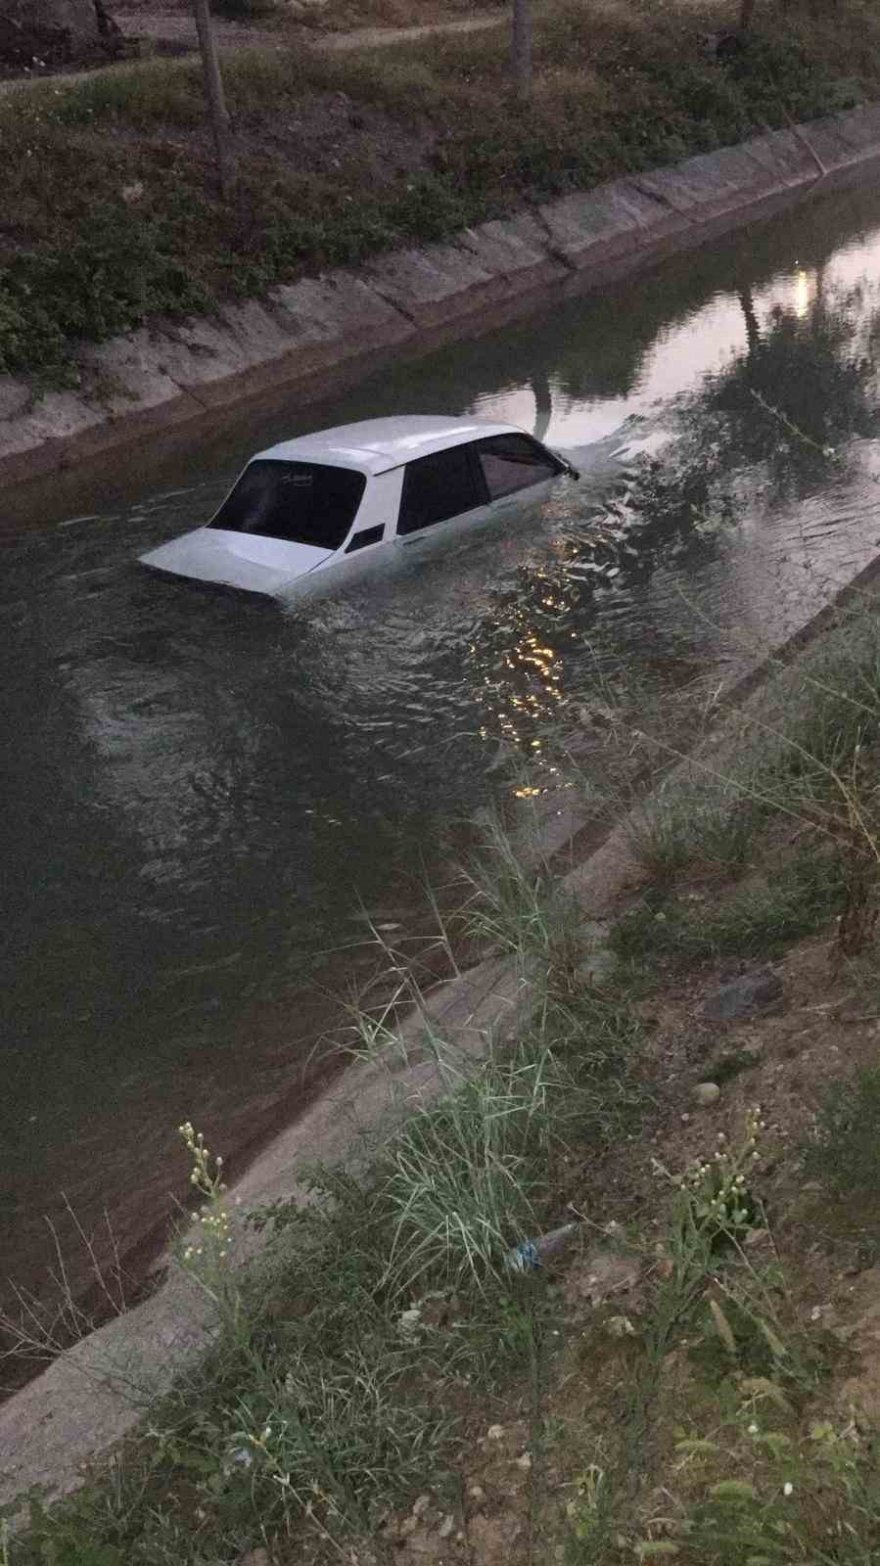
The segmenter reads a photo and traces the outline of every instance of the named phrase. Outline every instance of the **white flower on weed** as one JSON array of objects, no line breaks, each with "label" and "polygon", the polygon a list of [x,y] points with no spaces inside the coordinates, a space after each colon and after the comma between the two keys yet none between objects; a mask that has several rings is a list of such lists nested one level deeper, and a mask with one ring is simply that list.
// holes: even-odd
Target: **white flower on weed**
[{"label": "white flower on weed", "polygon": [[753,1422],[748,1427],[748,1434],[753,1436],[759,1434],[759,1428],[757,1424]]},{"label": "white flower on weed", "polygon": [[786,1481],[783,1486],[782,1492],[785,1497],[789,1497],[793,1494],[794,1486],[790,1481]]}]

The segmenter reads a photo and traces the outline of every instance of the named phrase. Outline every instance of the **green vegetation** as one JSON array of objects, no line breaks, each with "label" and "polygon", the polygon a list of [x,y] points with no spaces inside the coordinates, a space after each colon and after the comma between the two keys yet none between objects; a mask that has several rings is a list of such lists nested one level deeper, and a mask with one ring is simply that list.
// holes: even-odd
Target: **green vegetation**
[{"label": "green vegetation", "polygon": [[818,1114],[812,1137],[805,1150],[804,1163],[806,1174],[822,1181],[823,1185],[838,1197],[880,1192],[880,1067],[860,1070],[852,1079],[834,1083]]},{"label": "green vegetation", "polygon": [[[880,736],[880,635],[872,596],[867,594],[839,613],[831,630],[789,668],[780,665],[771,681],[734,719],[735,735],[722,750],[698,745],[682,776],[676,773],[634,820],[630,845],[652,881],[644,900],[621,919],[611,938],[619,955],[696,961],[722,955],[772,955],[839,914],[842,956],[856,956],[870,939],[875,919],[880,836],[877,747]],[[705,888],[727,881],[727,894],[719,898]]]},{"label": "green vegetation", "polygon": [[635,908],[621,917],[611,933],[611,946],[620,958],[643,964],[667,961],[686,965],[723,957],[768,957],[782,954],[795,940],[821,928],[842,908],[845,895],[845,875],[840,862],[805,851],[770,872],[763,884],[738,887],[726,897],[709,905],[696,893],[681,899],[672,894],[649,895]]},{"label": "green vegetation", "polygon": [[218,201],[197,61],[148,60],[77,82],[46,81],[0,100],[0,372],[70,377],[69,345],[77,338],[101,339],[162,313],[207,310],[221,299],[258,293],[309,268],[351,262],[408,239],[431,240],[521,203],[740,140],[751,132],[847,106],[875,93],[880,69],[880,15],[863,0],[843,0],[832,16],[806,4],[768,12],[747,48],[725,64],[706,57],[703,36],[725,18],[714,5],[658,8],[644,0],[596,10],[554,0],[541,11],[536,39],[534,96],[513,113],[506,74],[507,40],[502,30],[353,55],[244,51],[228,59],[226,73],[239,172],[234,199],[226,206]]}]

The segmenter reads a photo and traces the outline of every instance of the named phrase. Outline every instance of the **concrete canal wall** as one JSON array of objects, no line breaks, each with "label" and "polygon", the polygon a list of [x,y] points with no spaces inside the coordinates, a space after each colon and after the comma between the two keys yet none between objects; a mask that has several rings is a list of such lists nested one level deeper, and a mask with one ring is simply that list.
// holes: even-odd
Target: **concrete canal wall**
[{"label": "concrete canal wall", "polygon": [[382,254],[355,270],[335,270],[275,288],[263,299],[227,304],[217,315],[156,323],[100,345],[84,345],[78,350],[79,390],[36,393],[26,381],[0,376],[0,479],[6,487],[142,444],[153,434],[189,424],[206,427],[226,409],[288,387],[301,405],[366,374],[384,355],[415,352],[492,327],[539,305],[542,298],[583,292],[778,209],[817,187],[858,180],[880,157],[880,104],[873,104],[686,160],[676,166],[628,177],[466,230],[448,242]]}]

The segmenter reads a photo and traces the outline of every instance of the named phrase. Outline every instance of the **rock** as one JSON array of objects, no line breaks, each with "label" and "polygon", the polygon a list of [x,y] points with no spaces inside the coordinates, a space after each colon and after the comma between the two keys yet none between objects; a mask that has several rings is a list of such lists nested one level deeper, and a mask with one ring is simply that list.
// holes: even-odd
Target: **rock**
[{"label": "rock", "polygon": [[720,1096],[720,1088],[716,1082],[700,1082],[693,1090],[693,1096],[699,1107],[709,1107],[717,1102]]},{"label": "rock", "polygon": [[605,1330],[611,1337],[621,1338],[635,1335],[635,1329],[631,1320],[626,1315],[617,1315],[608,1319],[605,1323]]},{"label": "rock", "polygon": [[738,1020],[775,1005],[783,996],[783,985],[780,977],[769,970],[761,970],[740,977],[719,987],[706,1001],[703,1008],[703,1015],[709,1020],[728,1022]]},{"label": "rock", "polygon": [[611,1250],[597,1249],[586,1256],[583,1261],[570,1269],[566,1279],[565,1290],[566,1297],[573,1303],[580,1299],[587,1299],[595,1307],[601,1305],[611,1297],[632,1289],[639,1281],[642,1270],[641,1260],[635,1256],[627,1256]]}]

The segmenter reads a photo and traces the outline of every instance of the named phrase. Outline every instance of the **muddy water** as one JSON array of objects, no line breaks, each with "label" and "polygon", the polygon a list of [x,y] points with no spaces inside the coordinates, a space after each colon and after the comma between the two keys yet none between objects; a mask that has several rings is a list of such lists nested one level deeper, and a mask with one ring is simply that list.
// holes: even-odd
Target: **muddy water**
[{"label": "muddy water", "polygon": [[[361,971],[364,916],[407,929],[421,904],[414,870],[440,873],[464,817],[511,786],[502,747],[526,753],[566,699],[584,699],[608,671],[740,671],[788,634],[880,547],[877,351],[880,340],[880,194],[833,196],[602,294],[548,310],[496,335],[390,368],[326,407],[254,409],[212,441],[141,455],[94,482],[56,481],[26,520],[6,507],[1,592],[4,760],[4,929],[0,1112],[0,1276],[42,1290],[54,1246],[48,1217],[68,1255],[77,1249],[68,1204],[89,1233],[107,1216],[124,1250],[146,1236],[184,1186],[174,1127],[189,1116],[226,1150],[244,1149],[303,1100],[318,1039]],[[443,410],[505,417],[564,447],[586,448],[584,479],[517,521],[297,608],[216,596],[147,577],[133,555],[206,517],[247,453],[285,434],[367,415]],[[596,557],[596,530],[623,540],[635,525],[638,544]]]}]

